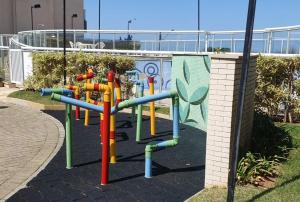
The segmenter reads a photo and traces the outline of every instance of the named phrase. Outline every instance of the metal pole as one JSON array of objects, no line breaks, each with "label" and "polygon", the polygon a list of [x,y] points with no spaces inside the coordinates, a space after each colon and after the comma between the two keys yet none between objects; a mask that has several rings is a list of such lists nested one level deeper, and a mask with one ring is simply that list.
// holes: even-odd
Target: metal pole
[{"label": "metal pole", "polygon": [[111,107],[110,103],[111,99],[111,93],[110,91],[104,93],[104,101],[103,105],[104,109],[103,114],[103,134],[101,134],[102,142],[103,142],[102,147],[102,160],[101,179],[101,185],[105,185],[108,183],[109,177],[109,155],[110,151],[109,147],[110,119],[110,111]]},{"label": "metal pole", "polygon": [[197,6],[198,10],[198,30],[197,41],[197,45],[198,47],[197,52],[201,51],[200,50],[200,0],[198,0],[198,8]]},{"label": "metal pole", "polygon": [[128,36],[127,39],[129,40],[130,39],[130,35],[129,31],[130,27],[129,26],[131,22],[131,20],[129,20],[128,23],[127,28],[128,32]]},{"label": "metal pole", "polygon": [[66,58],[66,0],[63,0],[63,58],[64,56],[63,77],[64,77],[63,80],[65,86],[66,84],[66,63],[67,65]]},{"label": "metal pole", "polygon": [[98,22],[99,36],[98,35],[99,39],[99,49],[100,47],[101,34],[100,29],[101,31],[101,0],[99,0],[99,14],[98,18],[99,16]]},{"label": "metal pole", "polygon": [[[139,103],[138,108],[137,120],[136,133],[136,142],[140,142],[142,130],[142,110],[143,112],[142,107],[144,105],[140,104]],[[144,95],[144,84],[142,80],[139,85],[138,92],[138,97],[143,97]]]},{"label": "metal pole", "polygon": [[72,120],[71,119],[72,115],[72,105],[70,104],[66,104],[66,118],[65,116],[66,121],[65,125],[66,129],[66,161],[67,165],[66,167],[67,169],[71,169],[72,167],[72,162],[73,158],[72,153]]},{"label": "metal pole", "polygon": [[231,38],[231,48],[230,52],[234,52],[233,49],[233,39],[234,37],[232,33]]},{"label": "metal pole", "polygon": [[158,50],[161,51],[161,45],[162,35],[160,31],[159,34],[159,39]]},{"label": "metal pole", "polygon": [[73,15],[71,18],[72,30],[74,29],[73,26],[74,28],[73,21]]},{"label": "metal pole", "polygon": [[[155,136],[156,132],[155,115],[155,102],[150,102],[150,126],[151,136]],[[155,77],[152,76],[148,77],[149,91],[149,95],[153,95],[154,93],[154,78]]]},{"label": "metal pole", "polygon": [[290,44],[290,31],[288,31],[287,44],[286,48],[287,46],[286,50],[286,54],[289,54]]},{"label": "metal pole", "polygon": [[228,183],[227,202],[233,202],[234,198],[234,193],[236,181],[236,170],[238,155],[239,143],[241,127],[243,109],[244,101],[248,72],[250,57],[252,41],[253,30],[255,14],[256,4],[256,0],[249,0],[248,9],[247,21],[245,38],[243,54],[242,68],[239,94],[238,101],[238,108],[236,114],[236,119],[234,125],[234,136],[233,145],[230,152],[231,154],[229,172],[228,179]]},{"label": "metal pole", "polygon": [[205,33],[205,52],[209,51],[208,50],[208,33]]},{"label": "metal pole", "polygon": [[33,47],[33,28],[34,30],[33,25],[33,6],[31,6],[31,28],[32,32],[31,39],[31,44]]},{"label": "metal pole", "polygon": [[33,24],[33,6],[31,6],[31,30],[33,30],[34,29]]},{"label": "metal pole", "polygon": [[268,53],[271,53],[272,49],[272,32],[269,32],[268,45]]}]

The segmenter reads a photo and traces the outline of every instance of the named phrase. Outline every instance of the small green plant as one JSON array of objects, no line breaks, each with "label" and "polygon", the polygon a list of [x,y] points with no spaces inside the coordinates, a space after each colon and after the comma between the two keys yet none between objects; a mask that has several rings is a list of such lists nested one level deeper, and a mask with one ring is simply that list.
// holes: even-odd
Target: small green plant
[{"label": "small green plant", "polygon": [[258,185],[267,178],[272,177],[276,177],[279,173],[277,169],[281,162],[287,160],[287,157],[292,146],[292,141],[290,136],[288,132],[281,127],[277,127],[269,116],[263,112],[259,111],[255,112],[251,144],[249,151],[242,157],[238,163],[237,168],[237,183],[244,185],[249,183],[251,184]]},{"label": "small green plant", "polygon": [[245,184],[250,183],[258,186],[260,181],[264,181],[265,178],[278,176],[278,172],[275,168],[279,165],[279,161],[275,159],[274,160],[270,160],[265,157],[263,157],[259,154],[255,154],[251,152],[247,152],[245,156],[239,161],[237,168],[237,183],[244,185]]}]

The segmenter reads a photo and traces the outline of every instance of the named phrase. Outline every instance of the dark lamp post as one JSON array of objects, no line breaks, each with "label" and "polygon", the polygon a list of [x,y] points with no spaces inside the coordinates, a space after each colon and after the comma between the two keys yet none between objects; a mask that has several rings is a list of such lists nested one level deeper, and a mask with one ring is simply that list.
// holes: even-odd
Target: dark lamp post
[{"label": "dark lamp post", "polygon": [[71,19],[72,21],[72,29],[74,29],[74,18],[77,18],[78,16],[78,14],[73,14]]},{"label": "dark lamp post", "polygon": [[32,6],[31,7],[31,23],[32,31],[34,29],[33,22],[33,9],[36,8],[41,8],[40,4],[36,4]]}]

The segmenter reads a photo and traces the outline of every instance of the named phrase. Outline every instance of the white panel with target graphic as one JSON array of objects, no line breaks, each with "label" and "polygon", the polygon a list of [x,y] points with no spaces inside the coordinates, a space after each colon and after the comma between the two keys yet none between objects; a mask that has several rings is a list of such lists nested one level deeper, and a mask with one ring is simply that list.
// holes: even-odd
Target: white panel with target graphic
[{"label": "white panel with target graphic", "polygon": [[[136,60],[136,70],[137,70],[141,73],[145,74],[147,77],[151,76],[155,77],[154,82],[154,86],[155,90],[163,89],[162,90],[162,91],[170,89],[171,71],[171,62],[170,60],[166,60],[162,61],[162,65],[163,67],[161,69],[161,61],[159,60]],[[145,90],[149,88],[149,86],[146,78],[144,82],[145,86]]]}]

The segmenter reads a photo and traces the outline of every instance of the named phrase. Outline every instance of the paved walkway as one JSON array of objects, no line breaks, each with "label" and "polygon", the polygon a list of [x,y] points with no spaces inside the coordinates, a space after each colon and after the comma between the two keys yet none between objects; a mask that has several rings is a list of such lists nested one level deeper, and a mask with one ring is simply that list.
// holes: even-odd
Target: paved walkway
[{"label": "paved walkway", "polygon": [[4,200],[20,189],[26,186],[26,183],[32,179],[41,170],[42,170],[53,157],[62,145],[63,141],[63,126],[55,119],[37,110],[33,110],[29,108],[15,104],[9,103],[7,99],[5,99],[6,95],[15,90],[0,88],[0,200]]}]

